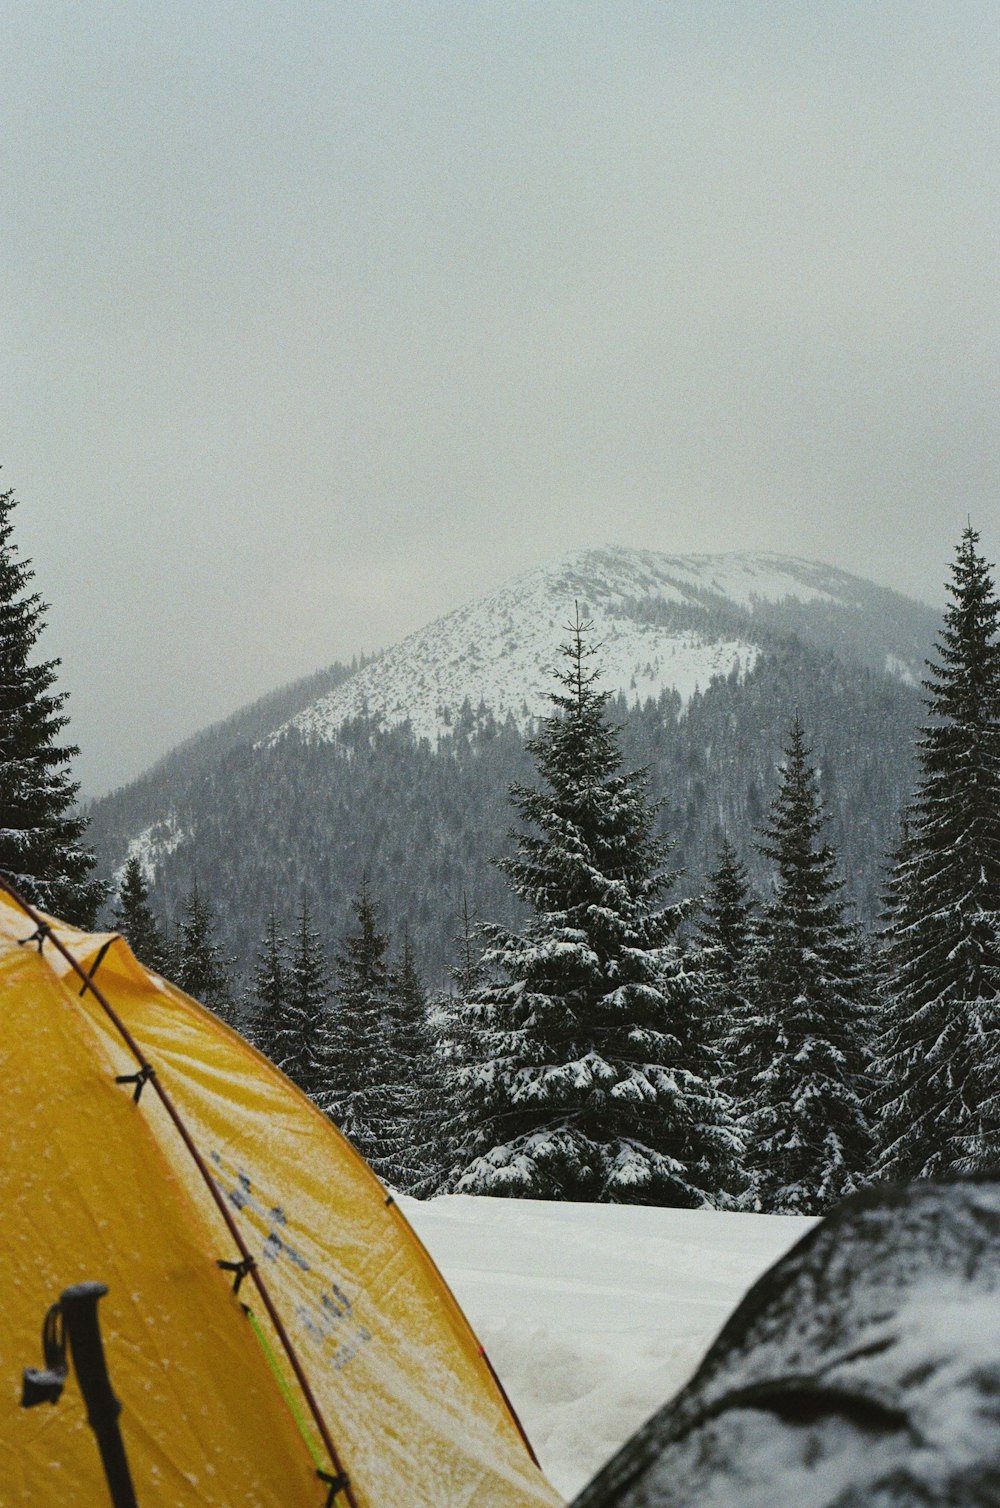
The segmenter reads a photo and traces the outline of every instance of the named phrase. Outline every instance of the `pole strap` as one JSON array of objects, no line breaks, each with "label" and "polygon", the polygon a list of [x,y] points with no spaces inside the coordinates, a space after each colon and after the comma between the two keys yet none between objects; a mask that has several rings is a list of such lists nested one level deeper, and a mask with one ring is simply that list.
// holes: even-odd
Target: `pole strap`
[{"label": "pole strap", "polygon": [[135,1074],[117,1075],[114,1081],[118,1084],[134,1084],[133,1103],[138,1104],[141,1097],[142,1090],[146,1083],[155,1077],[155,1070],[149,1062],[144,1062],[141,1067]]},{"label": "pole strap", "polygon": [[340,1473],[334,1476],[324,1470],[317,1470],[317,1477],[329,1487],[325,1508],[334,1508],[336,1498],[341,1492],[346,1490],[351,1483],[346,1473]]},{"label": "pole strap", "polygon": [[242,1283],[256,1268],[256,1262],[253,1257],[248,1255],[239,1261],[234,1261],[219,1259],[217,1264],[220,1269],[234,1273],[233,1293],[238,1295]]},{"label": "pole strap", "polygon": [[32,919],[36,920],[36,930],[27,937],[18,940],[18,945],[25,946],[37,942],[40,955],[45,941],[52,937],[51,927],[37,915],[32,915]]},{"label": "pole strap", "polygon": [[114,942],[119,940],[118,933],[108,939],[99,950],[93,964],[80,989],[79,994],[81,998],[91,987],[91,984],[108,951]]}]

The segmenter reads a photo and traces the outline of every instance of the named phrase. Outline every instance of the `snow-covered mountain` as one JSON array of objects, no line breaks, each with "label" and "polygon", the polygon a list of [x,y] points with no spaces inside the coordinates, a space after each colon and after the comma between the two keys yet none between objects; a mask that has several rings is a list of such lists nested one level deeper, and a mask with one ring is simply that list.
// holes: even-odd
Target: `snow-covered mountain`
[{"label": "snow-covered mountain", "polygon": [[[409,635],[343,684],[306,707],[270,736],[275,739],[292,727],[311,739],[332,739],[347,720],[364,715],[384,729],[408,722],[415,736],[433,742],[450,731],[464,706],[466,727],[485,709],[501,723],[510,715],[521,728],[547,710],[552,674],[576,607],[594,626],[590,641],[598,643],[602,686],[638,704],[674,689],[684,702],[718,675],[746,674],[758,656],[765,609],[813,607],[813,623],[843,612],[877,642],[894,620],[895,595],[832,567],[774,554],[673,555],[616,547],[577,552],[552,565],[540,567]],[[909,681],[919,672],[921,656],[911,643],[890,639],[875,659],[882,669]],[[772,611],[766,623],[781,623]]]},{"label": "snow-covered mountain", "polygon": [[405,927],[421,967],[436,981],[448,966],[463,895],[480,917],[513,924],[520,914],[491,858],[509,850],[508,787],[533,776],[523,737],[527,724],[548,711],[552,676],[577,608],[591,622],[601,686],[624,695],[627,705],[614,710],[628,767],[645,769],[687,894],[698,894],[724,832],[730,835],[756,884],[767,880],[754,837],[773,793],[784,738],[794,715],[807,728],[831,813],[829,837],[841,856],[849,894],[864,920],[878,915],[883,857],[896,839],[898,811],[910,792],[910,752],[920,704],[915,690],[940,619],[932,609],[831,567],[771,554],[679,556],[623,548],[577,551],[438,619],[361,666],[336,665],[281,689],[172,751],[140,779],[92,806],[90,832],[105,875],[113,878],[130,854],[141,859],[160,913],[175,922],[195,878],[214,895],[226,946],[246,972],[271,909],[289,927],[300,895],[309,894],[332,951],[350,923],[352,898],[366,873],[395,939]]}]

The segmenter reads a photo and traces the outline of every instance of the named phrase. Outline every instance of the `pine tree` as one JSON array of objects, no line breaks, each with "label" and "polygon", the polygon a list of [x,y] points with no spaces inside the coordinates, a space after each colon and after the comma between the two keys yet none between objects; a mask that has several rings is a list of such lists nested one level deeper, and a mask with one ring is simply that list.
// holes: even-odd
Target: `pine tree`
[{"label": "pine tree", "polygon": [[161,975],[167,973],[168,951],[162,931],[149,903],[149,892],[140,862],[134,855],[124,865],[116,903],[112,914],[113,926],[126,940],[135,956],[148,968]]},{"label": "pine tree", "polygon": [[286,1007],[290,983],[288,961],[288,942],[279,934],[274,907],[272,905],[265,934],[256,957],[247,1009],[250,1041],[272,1062],[279,1063],[281,1056],[281,1033],[283,1014]]},{"label": "pine tree", "polygon": [[280,958],[273,959],[269,991],[278,1003],[277,1025],[273,1029],[274,1060],[297,1085],[323,1108],[328,1087],[326,1044],[330,998],[329,966],[318,932],[313,924],[307,898],[302,894],[287,972],[282,972]]},{"label": "pine tree", "polygon": [[746,1045],[752,1062],[761,1064],[748,1086],[752,1101],[749,1125],[758,1206],[769,1212],[819,1214],[860,1185],[870,1146],[864,1103],[866,1086],[864,1052],[869,1002],[859,931],[845,920],[834,851],[820,839],[826,820],[802,727],[795,719],[777,792],[759,849],[774,867],[774,892],[762,916],[754,960],[753,1007],[759,1039]]},{"label": "pine tree", "polygon": [[711,1035],[717,1046],[725,1081],[738,1098],[745,1091],[747,1062],[745,1050],[753,1022],[748,992],[750,958],[754,934],[753,917],[755,902],[744,866],[727,837],[721,845],[716,866],[709,876],[697,928],[700,966],[704,979],[707,1004],[711,1019]]},{"label": "pine tree", "polygon": [[684,908],[658,904],[672,877],[663,872],[665,849],[654,833],[654,811],[646,800],[644,775],[622,773],[617,730],[606,720],[607,693],[596,690],[589,627],[577,614],[540,735],[528,744],[544,785],[512,788],[512,802],[528,828],[515,834],[516,853],[499,863],[514,891],[535,913],[519,933],[490,925],[485,962],[492,980],[472,994],[461,1011],[467,1039],[451,1083],[461,1125],[451,1186],[463,1192],[695,1206],[710,1203],[724,1183],[735,1143],[722,1095],[698,1070],[702,1046],[696,1039],[700,1013],[695,980],[675,939]]},{"label": "pine tree", "polygon": [[[750,1086],[755,1073],[764,1065],[753,1056],[761,1041],[761,1024],[751,1000],[751,961],[756,933],[754,916],[757,900],[751,889],[745,867],[728,839],[723,839],[715,869],[710,873],[697,927],[698,962],[706,1011],[705,1036],[714,1054],[705,1071],[717,1077],[732,1102],[737,1127],[745,1128],[750,1108]],[[742,1199],[752,1181],[743,1156],[734,1172],[733,1194]]]},{"label": "pine tree", "polygon": [[953,567],[937,662],[929,663],[925,685],[928,720],[918,744],[919,783],[906,815],[903,839],[894,857],[887,901],[886,952],[887,1011],[877,1048],[878,1175],[901,1178],[975,1173],[996,1166],[1000,1150],[1000,607],[988,564],[978,550],[979,536],[970,524],[963,533]]},{"label": "pine tree", "polygon": [[73,811],[79,785],[71,779],[68,766],[78,750],[57,741],[69,718],[61,711],[67,697],[52,692],[59,659],[32,663],[32,655],[43,628],[46,606],[38,593],[27,590],[34,576],[30,563],[21,560],[13,540],[12,512],[17,503],[11,490],[0,494],[0,870],[30,903],[85,928],[91,927],[108,888],[91,877],[95,858],[82,842],[88,820]]},{"label": "pine tree", "polygon": [[428,1086],[425,1100],[429,1108],[429,1134],[426,1144],[426,1166],[424,1179],[413,1191],[422,1197],[445,1191],[450,1173],[459,1158],[467,1128],[460,1108],[454,1104],[454,1089],[460,1069],[474,1058],[470,1048],[472,1035],[465,1006],[486,983],[479,942],[479,931],[470,912],[467,894],[463,892],[460,932],[452,938],[455,961],[449,968],[449,983],[433,994],[427,1002],[426,1021],[428,1044]]},{"label": "pine tree", "polygon": [[217,941],[217,921],[211,905],[201,897],[196,879],[189,893],[179,928],[177,978],[180,988],[206,1006],[231,1025],[237,1025],[237,1013],[229,982],[230,961],[224,955]]},{"label": "pine tree", "polygon": [[336,988],[329,1015],[323,1107],[376,1171],[384,1170],[394,1150],[391,1120],[391,1103],[387,1088],[392,1081],[390,1007],[388,997],[387,935],[380,929],[377,910],[364,878],[360,893],[351,904],[357,927],[343,938],[335,969]]},{"label": "pine tree", "polygon": [[436,1095],[437,1086],[427,1020],[428,996],[415,964],[408,933],[405,929],[399,959],[388,972],[387,993],[389,1010],[386,1096],[383,1111],[383,1134],[392,1146],[378,1172],[382,1179],[403,1192],[414,1193],[426,1187],[434,1172],[436,1135],[442,1109]]}]

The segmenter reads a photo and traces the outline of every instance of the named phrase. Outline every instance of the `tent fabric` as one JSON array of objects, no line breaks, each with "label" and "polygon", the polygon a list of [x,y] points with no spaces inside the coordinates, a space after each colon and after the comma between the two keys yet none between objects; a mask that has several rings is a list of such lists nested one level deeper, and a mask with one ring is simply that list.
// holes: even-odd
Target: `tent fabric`
[{"label": "tent fabric", "polygon": [[766,1508],[794,1504],[801,1508],[997,1508],[1000,1491],[1000,1179],[988,1174],[966,1182],[877,1185],[848,1197],[760,1277],[726,1323],[690,1382],[641,1428],[574,1500],[571,1508]]},{"label": "tent fabric", "polygon": [[[302,1398],[290,1368],[249,1278],[236,1296],[219,1260],[239,1260],[231,1237],[173,1123],[149,1086],[137,1102],[115,1076],[135,1072],[135,1060],[100,1004],[50,943],[24,945],[33,927],[14,902],[0,894],[0,1046],[5,1144],[0,1181],[5,1216],[0,1228],[0,1463],[6,1503],[105,1500],[99,1457],[73,1386],[55,1407],[18,1408],[21,1370],[39,1364],[39,1332],[47,1306],[71,1283],[98,1279],[110,1288],[99,1310],[112,1385],[123,1404],[122,1429],[140,1508],[217,1505],[320,1508],[327,1498],[309,1449],[330,1466]],[[370,1169],[324,1116],[265,1059],[203,1007],[138,964],[125,943],[52,923],[53,932],[97,983],[151,1064],[201,1152],[262,1275],[318,1403],[360,1508],[552,1508],[561,1501],[534,1464],[468,1324],[429,1257]],[[254,1326],[270,1341],[270,1362]]]}]

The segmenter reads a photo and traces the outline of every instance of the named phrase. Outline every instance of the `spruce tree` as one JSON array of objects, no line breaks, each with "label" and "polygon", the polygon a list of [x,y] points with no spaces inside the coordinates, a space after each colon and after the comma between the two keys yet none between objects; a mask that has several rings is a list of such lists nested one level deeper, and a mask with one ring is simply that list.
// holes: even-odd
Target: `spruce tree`
[{"label": "spruce tree", "polygon": [[460,932],[453,937],[454,961],[449,970],[449,982],[427,1001],[426,1018],[428,1042],[428,1084],[426,1102],[428,1106],[429,1134],[426,1144],[426,1168],[423,1182],[413,1191],[422,1196],[429,1196],[446,1190],[450,1173],[456,1164],[467,1129],[461,1104],[456,1106],[454,1090],[460,1068],[472,1059],[469,1045],[472,1037],[466,1005],[486,982],[481,956],[480,933],[471,914],[467,894],[463,892]]},{"label": "spruce tree", "polygon": [[31,661],[44,622],[45,604],[38,593],[28,590],[35,574],[14,545],[11,515],[16,504],[12,490],[0,494],[0,870],[29,902],[84,928],[92,927],[107,888],[91,876],[95,858],[82,842],[88,821],[74,810],[79,785],[70,778],[69,765],[78,748],[57,741],[69,720],[62,710],[67,697],[51,692],[60,660]]},{"label": "spruce tree", "polygon": [[139,859],[133,855],[125,863],[112,918],[115,929],[125,938],[136,957],[148,968],[159,974],[166,974],[168,967],[168,950],[161,928],[149,903],[149,892]]},{"label": "spruce tree", "polygon": [[463,998],[469,998],[482,982],[482,967],[479,949],[476,945],[476,927],[470,912],[467,893],[463,891],[462,906],[462,932],[455,940],[458,960],[449,971],[458,994]]},{"label": "spruce tree", "polygon": [[490,925],[485,961],[492,978],[462,1005],[465,1042],[450,1085],[459,1120],[452,1188],[485,1194],[697,1206],[711,1203],[725,1183],[736,1144],[722,1095],[701,1073],[700,1011],[694,974],[688,969],[675,936],[685,908],[658,904],[672,877],[664,872],[665,849],[654,833],[654,810],[646,800],[644,775],[622,772],[617,730],[606,718],[607,693],[597,690],[589,626],[577,615],[551,697],[553,711],[530,745],[543,785],[512,788],[512,803],[527,826],[515,834],[516,852],[499,863],[514,891],[534,912],[520,933]]},{"label": "spruce tree", "polygon": [[351,903],[356,927],[343,938],[335,969],[336,986],[328,1019],[322,1106],[378,1173],[385,1170],[394,1148],[389,1087],[392,1081],[390,1008],[388,996],[388,937],[379,925],[377,909],[364,878],[360,892]]},{"label": "spruce tree", "polygon": [[860,934],[845,918],[835,854],[821,836],[827,820],[801,724],[794,722],[777,792],[759,849],[774,867],[772,897],[764,909],[755,950],[752,1006],[755,1036],[745,1047],[756,1069],[750,1083],[751,1109],[748,1119],[757,1203],[768,1213],[820,1214],[860,1185],[871,1145],[865,1112],[865,1047],[869,1001]]},{"label": "spruce tree", "polygon": [[237,1025],[237,1012],[229,981],[231,961],[226,958],[217,940],[217,920],[211,905],[201,897],[196,879],[188,895],[179,928],[177,974],[177,982],[181,988],[231,1025]]},{"label": "spruce tree", "polygon": [[[750,974],[755,932],[754,912],[757,902],[749,883],[746,869],[728,839],[723,839],[715,869],[710,873],[697,924],[698,967],[701,975],[705,1013],[705,1037],[713,1053],[705,1069],[716,1076],[732,1102],[736,1125],[745,1132],[750,1106],[750,1086],[755,1072],[763,1065],[754,1056],[761,1043],[760,1021],[752,1004]],[[752,1181],[743,1157],[735,1174],[733,1193],[742,1199]]]},{"label": "spruce tree", "polygon": [[277,1005],[276,1013],[272,1011],[274,1060],[291,1079],[324,1109],[327,1090],[326,1036],[330,996],[329,965],[317,930],[313,924],[307,897],[303,894],[300,902],[287,972],[282,971],[279,954],[271,959],[271,977],[266,986]]},{"label": "spruce tree", "polygon": [[287,940],[279,933],[275,911],[272,905],[265,934],[256,957],[247,1009],[250,1041],[274,1063],[281,1063],[281,1031],[290,985]]},{"label": "spruce tree", "polygon": [[745,867],[728,839],[723,839],[716,866],[710,873],[697,924],[699,964],[703,977],[712,1038],[716,1042],[722,1071],[729,1089],[740,1098],[746,1086],[746,1040],[752,1032],[752,1015],[748,992],[750,959],[754,934],[753,917],[755,902]]},{"label": "spruce tree", "polygon": [[388,973],[387,992],[389,1010],[386,1095],[383,1111],[384,1134],[391,1144],[378,1175],[402,1192],[415,1193],[426,1187],[433,1174],[437,1128],[441,1114],[427,1020],[428,997],[415,963],[408,932],[404,930],[400,956]]},{"label": "spruce tree", "polygon": [[875,1107],[879,1116],[877,1174],[897,1178],[969,1174],[996,1167],[1000,1154],[1000,606],[988,564],[978,550],[979,536],[970,524],[963,533],[954,561],[942,634],[925,686],[928,719],[918,743],[918,785],[906,814],[903,839],[894,857],[887,900],[886,949],[887,1010],[878,1041]]}]

